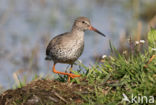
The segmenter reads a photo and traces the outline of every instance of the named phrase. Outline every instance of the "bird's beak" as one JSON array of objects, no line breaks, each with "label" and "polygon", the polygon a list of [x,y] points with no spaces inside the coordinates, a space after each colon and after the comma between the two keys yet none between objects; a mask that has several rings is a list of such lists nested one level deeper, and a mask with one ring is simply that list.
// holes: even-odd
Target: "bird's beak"
[{"label": "bird's beak", "polygon": [[106,35],[101,32],[92,26],[90,24],[90,27],[88,29],[96,32],[101,35],[105,37]]}]

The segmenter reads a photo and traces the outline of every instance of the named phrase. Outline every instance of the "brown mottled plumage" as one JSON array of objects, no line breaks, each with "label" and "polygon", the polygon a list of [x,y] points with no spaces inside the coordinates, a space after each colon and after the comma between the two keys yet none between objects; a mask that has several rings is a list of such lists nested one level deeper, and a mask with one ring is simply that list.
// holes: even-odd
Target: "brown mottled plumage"
[{"label": "brown mottled plumage", "polygon": [[57,36],[52,39],[47,47],[46,52],[46,60],[52,60],[54,61],[53,72],[56,73],[67,75],[69,76],[68,80],[70,81],[70,77],[75,78],[73,77],[78,77],[81,75],[75,75],[71,73],[67,73],[59,72],[55,70],[55,64],[58,63],[64,63],[72,65],[70,70],[72,71],[72,66],[75,61],[80,57],[83,51],[84,47],[84,31],[87,30],[92,30],[104,36],[105,36],[104,34],[98,31],[98,30],[91,26],[90,21],[88,18],[84,17],[78,17],[75,21],[72,28],[71,32],[67,32],[59,35]]}]

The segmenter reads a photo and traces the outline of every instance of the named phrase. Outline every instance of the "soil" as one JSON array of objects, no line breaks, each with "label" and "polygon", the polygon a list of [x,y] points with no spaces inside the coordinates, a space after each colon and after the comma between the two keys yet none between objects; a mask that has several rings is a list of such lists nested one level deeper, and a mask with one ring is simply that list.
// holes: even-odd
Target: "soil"
[{"label": "soil", "polygon": [[25,86],[21,87],[23,88],[11,89],[4,92],[0,95],[0,105],[55,105],[74,104],[81,104],[85,102],[85,100],[83,97],[83,95],[87,95],[92,94],[90,90],[91,90],[92,87],[85,83],[80,85],[80,84],[75,83],[61,82],[54,80],[53,80],[39,79],[41,80],[37,80],[33,81]]}]

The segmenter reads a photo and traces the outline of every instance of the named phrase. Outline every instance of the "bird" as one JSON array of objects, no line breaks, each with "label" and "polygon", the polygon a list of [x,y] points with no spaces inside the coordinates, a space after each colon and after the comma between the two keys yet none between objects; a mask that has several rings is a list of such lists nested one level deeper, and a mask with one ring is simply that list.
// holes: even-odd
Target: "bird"
[{"label": "bird", "polygon": [[[96,32],[101,35],[105,37],[106,35],[101,32],[92,26],[90,20],[86,17],[82,16],[75,19],[74,23],[70,32],[66,32],[62,34],[55,36],[49,43],[46,49],[46,55],[45,60],[49,60],[54,62],[52,69],[53,72],[57,74],[67,75],[68,77],[68,81],[69,83],[71,78],[80,77],[80,75],[76,75],[72,73],[72,70],[74,62],[80,57],[84,49],[84,32],[87,30],[91,30]],[[55,67],[57,63],[69,64],[71,67],[70,66],[70,71],[69,73],[61,72],[56,70]]]}]

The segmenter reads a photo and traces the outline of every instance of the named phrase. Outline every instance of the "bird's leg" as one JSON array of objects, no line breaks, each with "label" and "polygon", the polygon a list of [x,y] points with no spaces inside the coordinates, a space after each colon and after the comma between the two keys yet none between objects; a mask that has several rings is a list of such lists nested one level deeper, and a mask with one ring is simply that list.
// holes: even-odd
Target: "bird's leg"
[{"label": "bird's leg", "polygon": [[[74,75],[76,74],[62,72],[56,71],[55,67],[56,63],[54,63],[53,68],[52,68],[54,73],[65,75],[68,75],[68,81],[70,81],[70,78],[80,77],[80,75]],[[70,72],[72,71],[72,67],[71,65]]]},{"label": "bird's leg", "polygon": [[56,71],[55,67],[56,63],[54,63],[53,68],[53,72],[59,74],[66,75],[70,75],[70,73],[67,73]]},{"label": "bird's leg", "polygon": [[80,75],[78,75],[72,74],[72,69],[73,65],[71,65],[70,70],[70,72],[68,76],[68,82],[70,82],[70,78],[80,77]]},{"label": "bird's leg", "polygon": [[[70,74],[72,73],[72,69],[73,65],[71,64],[70,70]],[[70,79],[71,77],[69,74],[68,78],[68,82],[70,82]]]}]

